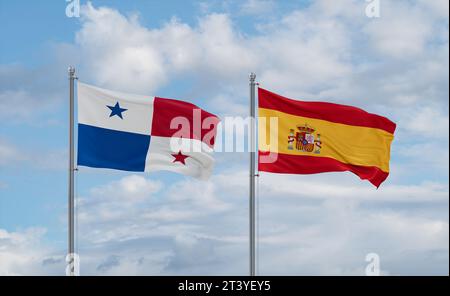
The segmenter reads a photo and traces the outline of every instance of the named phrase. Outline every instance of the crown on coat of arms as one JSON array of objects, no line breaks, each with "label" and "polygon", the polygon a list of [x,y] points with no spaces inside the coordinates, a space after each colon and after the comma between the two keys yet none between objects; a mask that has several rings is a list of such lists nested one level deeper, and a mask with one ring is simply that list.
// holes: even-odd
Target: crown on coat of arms
[{"label": "crown on coat of arms", "polygon": [[306,124],[302,125],[297,125],[297,129],[301,132],[312,133],[316,130],[313,127],[309,126]]}]

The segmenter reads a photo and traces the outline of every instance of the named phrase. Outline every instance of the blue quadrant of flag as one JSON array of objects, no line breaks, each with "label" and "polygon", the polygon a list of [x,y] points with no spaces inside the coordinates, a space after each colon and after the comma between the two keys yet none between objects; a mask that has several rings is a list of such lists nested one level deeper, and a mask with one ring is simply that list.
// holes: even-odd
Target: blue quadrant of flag
[{"label": "blue quadrant of flag", "polygon": [[151,136],[96,127],[83,124],[78,124],[78,165],[83,165],[91,167],[116,169],[128,171],[144,171],[147,153],[150,143]]}]

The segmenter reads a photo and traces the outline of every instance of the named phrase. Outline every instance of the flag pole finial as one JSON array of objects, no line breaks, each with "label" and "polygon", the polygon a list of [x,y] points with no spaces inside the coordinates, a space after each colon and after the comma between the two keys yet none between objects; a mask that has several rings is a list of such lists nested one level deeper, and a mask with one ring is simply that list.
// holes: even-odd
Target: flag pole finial
[{"label": "flag pole finial", "polygon": [[69,78],[71,78],[75,76],[75,68],[73,66],[69,66],[68,69]]}]

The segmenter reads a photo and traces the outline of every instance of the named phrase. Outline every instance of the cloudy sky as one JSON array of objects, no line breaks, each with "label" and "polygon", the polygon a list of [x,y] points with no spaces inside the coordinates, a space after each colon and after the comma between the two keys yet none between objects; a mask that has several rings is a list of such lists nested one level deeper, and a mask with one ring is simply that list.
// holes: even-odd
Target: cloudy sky
[{"label": "cloudy sky", "polygon": [[[363,0],[315,1],[236,0],[214,1],[99,0],[83,1],[79,18],[66,17],[66,2],[62,0],[30,1],[0,0],[0,201],[0,275],[64,275],[67,240],[67,179],[68,65],[74,65],[81,81],[114,90],[188,100],[220,116],[246,116],[248,111],[248,73],[253,71],[264,88],[298,99],[328,101],[352,105],[386,116],[398,124],[392,148],[391,174],[379,190],[349,173],[331,173],[307,176],[261,174],[258,183],[258,273],[264,275],[364,275],[367,253],[379,254],[382,275],[432,275],[449,273],[449,83],[449,2],[445,0],[380,0],[380,17],[370,18],[366,15],[367,2]],[[210,181],[200,181],[167,172],[141,174],[80,168],[76,178],[77,214],[76,248],[81,258],[81,275],[246,275],[248,271],[248,159],[247,153],[215,153],[216,167]]]}]

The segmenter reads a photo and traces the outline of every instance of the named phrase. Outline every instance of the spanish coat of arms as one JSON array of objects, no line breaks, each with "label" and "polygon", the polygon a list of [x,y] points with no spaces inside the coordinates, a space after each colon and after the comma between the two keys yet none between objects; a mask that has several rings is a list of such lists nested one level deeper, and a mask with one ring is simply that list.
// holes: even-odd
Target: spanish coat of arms
[{"label": "spanish coat of arms", "polygon": [[297,125],[297,130],[291,129],[288,136],[288,150],[295,150],[305,152],[312,152],[319,155],[322,147],[322,142],[319,133],[316,133],[316,138],[314,135],[315,129],[307,124],[302,125]]}]

